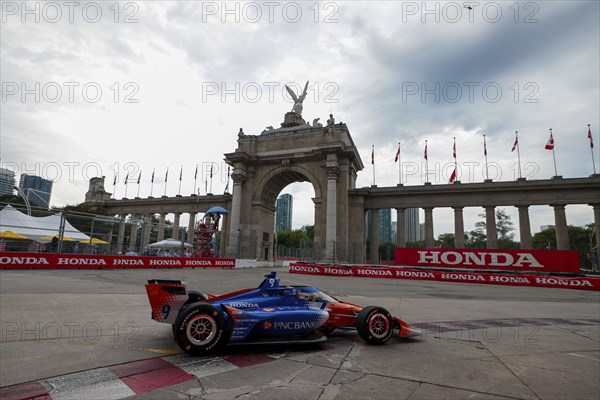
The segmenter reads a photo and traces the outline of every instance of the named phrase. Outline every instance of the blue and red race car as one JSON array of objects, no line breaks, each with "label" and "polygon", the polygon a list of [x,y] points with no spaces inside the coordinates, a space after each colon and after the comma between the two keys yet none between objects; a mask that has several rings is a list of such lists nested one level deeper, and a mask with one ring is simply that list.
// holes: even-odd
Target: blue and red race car
[{"label": "blue and red race car", "polygon": [[184,282],[172,280],[149,280],[146,288],[152,309],[152,318],[159,322],[172,324],[176,342],[186,352],[193,355],[204,355],[218,350],[225,345],[255,343],[260,344],[289,343],[318,343],[327,339],[327,335],[336,329],[356,329],[360,337],[368,343],[378,345],[386,343],[393,336],[408,337],[417,335],[421,332],[398,318],[391,315],[386,309],[376,306],[362,307],[335,299],[310,286],[281,286],[275,272],[270,272],[257,288],[250,288],[222,295],[203,294],[195,291],[187,291]]}]

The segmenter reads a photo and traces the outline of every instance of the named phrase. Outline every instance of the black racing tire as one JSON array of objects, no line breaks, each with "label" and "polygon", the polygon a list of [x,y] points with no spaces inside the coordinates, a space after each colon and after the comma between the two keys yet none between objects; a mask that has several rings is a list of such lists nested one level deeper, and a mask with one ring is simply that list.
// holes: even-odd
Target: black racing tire
[{"label": "black racing tire", "polygon": [[362,309],[358,315],[356,326],[359,335],[366,343],[377,345],[382,345],[389,341],[393,334],[394,326],[394,320],[391,314],[384,308],[376,306],[369,306]]},{"label": "black racing tire", "polygon": [[191,304],[179,314],[174,325],[174,332],[175,340],[181,348],[187,353],[194,356],[210,354],[218,350],[227,343],[231,334],[232,323],[228,323],[225,318],[222,311],[210,304],[198,302]]},{"label": "black racing tire", "polygon": [[197,291],[191,290],[187,292],[188,295],[188,299],[185,304],[189,304],[203,301],[207,299],[205,295]]}]

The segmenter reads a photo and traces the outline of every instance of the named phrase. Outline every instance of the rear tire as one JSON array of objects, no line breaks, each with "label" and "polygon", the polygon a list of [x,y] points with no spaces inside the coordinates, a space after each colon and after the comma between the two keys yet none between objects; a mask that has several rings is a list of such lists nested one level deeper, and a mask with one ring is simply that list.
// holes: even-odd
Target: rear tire
[{"label": "rear tire", "polygon": [[187,353],[195,356],[209,354],[219,349],[226,344],[230,337],[232,324],[228,323],[225,319],[222,312],[210,304],[198,302],[190,304],[190,306],[179,315],[174,325],[174,333],[175,339],[179,346]]},{"label": "rear tire", "polygon": [[197,291],[191,290],[187,292],[188,294],[188,301],[184,304],[189,304],[203,301],[207,299],[204,294],[203,294]]},{"label": "rear tire", "polygon": [[394,327],[394,321],[392,316],[385,308],[374,306],[369,306],[361,310],[357,319],[357,331],[361,338],[370,344],[381,345],[389,341],[392,336]]}]

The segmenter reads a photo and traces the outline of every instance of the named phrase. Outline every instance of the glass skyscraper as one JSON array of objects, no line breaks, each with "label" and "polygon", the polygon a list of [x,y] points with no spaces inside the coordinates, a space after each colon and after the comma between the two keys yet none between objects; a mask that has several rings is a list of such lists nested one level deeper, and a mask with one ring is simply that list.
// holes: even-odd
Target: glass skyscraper
[{"label": "glass skyscraper", "polygon": [[50,200],[53,182],[38,176],[25,174],[21,174],[19,186],[31,204],[40,207],[48,209],[50,204]]},{"label": "glass skyscraper", "polygon": [[276,232],[283,230],[291,230],[292,228],[293,199],[293,196],[289,194],[284,194],[279,196],[276,202],[275,227]]}]

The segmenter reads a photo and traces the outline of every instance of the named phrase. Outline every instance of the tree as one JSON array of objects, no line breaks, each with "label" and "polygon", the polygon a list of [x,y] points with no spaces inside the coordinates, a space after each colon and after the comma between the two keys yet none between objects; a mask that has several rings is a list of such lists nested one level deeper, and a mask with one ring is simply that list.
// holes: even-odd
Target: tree
[{"label": "tree", "polygon": [[[519,248],[519,244],[513,240],[514,238],[514,225],[511,220],[505,209],[498,208],[495,213],[496,219],[496,230],[498,237],[498,248]],[[469,238],[467,247],[478,248],[476,247],[482,248],[486,246],[487,236],[486,214],[481,214],[477,215],[484,220],[475,223],[476,229],[470,232],[471,239]]]},{"label": "tree", "polygon": [[435,240],[435,245],[436,247],[447,248],[454,248],[455,246],[455,235],[451,233],[445,233],[440,235],[439,235],[436,241]]}]

